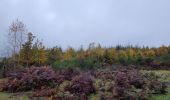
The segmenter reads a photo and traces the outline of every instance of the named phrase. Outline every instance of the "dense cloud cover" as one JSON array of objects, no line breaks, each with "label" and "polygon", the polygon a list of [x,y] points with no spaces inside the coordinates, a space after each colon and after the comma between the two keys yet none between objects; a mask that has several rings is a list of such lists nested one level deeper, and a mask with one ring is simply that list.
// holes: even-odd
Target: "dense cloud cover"
[{"label": "dense cloud cover", "polygon": [[59,45],[65,48],[68,46],[72,46],[77,48],[81,45],[87,46],[89,43],[94,42],[102,44],[104,46],[114,46],[118,44],[122,44],[125,45],[129,44],[138,45],[159,46],[163,44],[168,46],[170,43],[170,14],[169,12],[170,8],[169,3],[170,5],[170,0],[0,0],[0,40],[1,52],[5,45],[5,34],[7,34],[8,27],[12,21],[16,20],[17,18],[23,21],[27,26],[28,30],[34,33],[38,38],[43,39],[44,44],[49,47]]}]

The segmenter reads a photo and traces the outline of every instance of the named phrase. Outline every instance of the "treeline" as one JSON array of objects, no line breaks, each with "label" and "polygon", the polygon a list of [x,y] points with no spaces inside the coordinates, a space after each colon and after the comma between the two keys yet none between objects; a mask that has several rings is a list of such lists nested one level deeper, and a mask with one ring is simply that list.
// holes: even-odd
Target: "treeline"
[{"label": "treeline", "polygon": [[159,47],[159,48],[139,47],[127,46],[123,46],[119,45],[115,47],[105,48],[100,46],[100,44],[95,44],[93,43],[89,45],[88,49],[86,49],[80,48],[79,50],[75,50],[75,49],[70,47],[65,51],[61,51],[63,50],[59,47],[57,47],[51,48],[46,50],[47,58],[47,63],[52,65],[57,68],[67,67],[65,68],[79,67],[84,69],[88,68],[92,69],[94,68],[98,68],[104,66],[121,65],[126,65],[124,66],[131,65],[142,65],[154,67],[158,67],[165,66],[170,67],[170,47],[164,46]]},{"label": "treeline", "polygon": [[36,38],[31,32],[27,32],[26,26],[21,22],[23,21],[16,20],[10,25],[9,30],[10,35],[9,33],[8,39],[11,47],[10,46],[12,52],[11,56],[3,59],[0,63],[1,68],[8,70],[26,67],[33,66],[51,65],[55,68],[73,68],[77,67],[83,69],[91,69],[98,68],[104,66],[123,65],[142,65],[160,68],[163,66],[170,67],[170,46],[163,46],[156,48],[143,47],[135,46],[130,45],[126,46],[117,45],[116,47],[102,47],[100,44],[90,43],[87,49],[85,49],[82,47],[77,50],[69,46],[67,50],[62,50],[62,48],[57,46],[52,48],[45,48],[45,47],[42,42],[37,39]]},{"label": "treeline", "polygon": [[[75,68],[77,67],[83,69],[93,69],[105,66],[120,65],[142,65],[154,67],[160,67],[165,66],[170,67],[170,46],[163,46],[156,48],[143,47],[123,46],[119,45],[115,47],[105,48],[106,47],[101,47],[100,44],[90,43],[87,49],[81,48],[77,50],[73,49],[75,48],[69,47],[65,52],[61,47],[45,48],[42,43],[42,42],[38,41],[38,40],[33,43],[35,37],[34,37],[32,33],[28,33],[28,40],[23,44],[21,49],[17,54],[12,56],[13,57],[8,58],[3,61],[5,65],[10,66],[7,68],[10,68],[14,66],[12,65],[17,65],[14,67],[22,67],[37,66],[50,65],[54,67],[55,68]],[[15,62],[13,59],[15,55]]]}]

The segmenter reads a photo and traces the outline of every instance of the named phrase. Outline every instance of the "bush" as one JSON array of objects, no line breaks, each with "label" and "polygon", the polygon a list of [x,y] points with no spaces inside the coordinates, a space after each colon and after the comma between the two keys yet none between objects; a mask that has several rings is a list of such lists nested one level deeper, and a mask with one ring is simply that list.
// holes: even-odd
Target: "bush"
[{"label": "bush", "polygon": [[167,85],[166,84],[156,80],[153,80],[149,82],[148,87],[152,94],[153,93],[160,94],[164,94],[168,92],[166,91]]},{"label": "bush", "polygon": [[139,89],[143,88],[144,84],[145,86],[145,81],[143,76],[138,70],[132,69],[120,69],[122,70],[118,70],[115,74],[115,80],[117,83],[117,85],[121,85],[126,86],[125,82],[126,83],[130,85],[132,85],[136,88],[140,88]]},{"label": "bush", "polygon": [[68,81],[72,80],[73,77],[80,74],[80,72],[78,70],[74,69],[66,69],[64,70],[60,70],[56,72],[57,76],[56,78],[59,80],[61,79],[66,80],[70,80]]},{"label": "bush", "polygon": [[82,59],[77,59],[77,66],[81,68],[82,69],[96,69],[102,66],[101,65],[101,64],[97,59],[93,58],[80,58]]},{"label": "bush", "polygon": [[75,68],[76,66],[76,61],[73,59],[69,60],[57,61],[53,64],[53,66],[54,68],[58,70],[59,69],[66,69]]},{"label": "bush", "polygon": [[[142,100],[140,99],[144,100],[148,98],[147,97],[143,98],[143,96],[141,97],[140,95],[147,95],[147,92],[145,90],[145,85],[146,83],[144,78],[141,73],[134,69],[122,69],[118,70],[115,74],[115,90],[113,91],[117,92],[115,94],[115,98],[117,98],[123,100],[135,100],[137,99]],[[139,90],[141,91],[136,91]],[[142,92],[143,91],[145,92]]]},{"label": "bush", "polygon": [[97,71],[94,73],[94,77],[99,79],[106,80],[114,80],[115,79],[114,72],[115,71]]},{"label": "bush", "polygon": [[89,95],[90,93],[94,93],[95,92],[95,88],[93,84],[93,81],[89,75],[85,74],[81,74],[81,75],[76,76],[72,79],[71,84],[67,85],[65,88],[65,90],[75,94],[82,94]]},{"label": "bush", "polygon": [[6,76],[8,76],[7,82],[4,83],[4,85],[3,90],[12,92],[16,92],[29,90],[40,89],[43,87],[54,87],[57,83],[55,71],[50,67],[31,67],[33,68],[29,68],[25,69],[10,73]]},{"label": "bush", "polygon": [[56,61],[53,65],[54,68],[57,69],[66,69],[73,68],[88,69],[96,69],[101,66],[101,63],[94,58],[84,58],[76,59],[78,58],[73,58],[69,60],[60,61]]},{"label": "bush", "polygon": [[53,89],[45,87],[44,88],[36,90],[35,91],[34,93],[33,91],[33,96],[36,97],[41,97],[45,96],[50,97],[54,95],[55,95],[56,91],[55,87],[54,89]]},{"label": "bush", "polygon": [[167,92],[166,89],[167,87],[165,83],[158,81],[158,77],[153,73],[147,74],[148,73],[144,74],[144,75],[137,70],[133,69],[119,69],[115,74],[115,88],[114,92],[116,93],[115,97],[124,100],[137,100],[135,99],[144,100],[148,100],[148,95],[154,93],[163,94]]}]

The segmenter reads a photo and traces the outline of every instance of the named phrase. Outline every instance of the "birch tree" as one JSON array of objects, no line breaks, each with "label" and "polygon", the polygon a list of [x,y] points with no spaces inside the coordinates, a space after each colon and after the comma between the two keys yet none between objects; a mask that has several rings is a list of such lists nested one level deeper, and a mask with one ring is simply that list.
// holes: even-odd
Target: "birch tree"
[{"label": "birch tree", "polygon": [[9,27],[9,32],[8,36],[9,40],[8,38],[10,44],[12,48],[12,55],[14,63],[14,67],[15,67],[15,63],[18,62],[19,65],[20,58],[20,54],[18,55],[18,59],[16,59],[16,57],[17,53],[21,50],[23,42],[24,43],[26,39],[26,30],[27,32],[26,27],[26,25],[21,21],[17,19],[16,21],[12,22],[10,26]]}]

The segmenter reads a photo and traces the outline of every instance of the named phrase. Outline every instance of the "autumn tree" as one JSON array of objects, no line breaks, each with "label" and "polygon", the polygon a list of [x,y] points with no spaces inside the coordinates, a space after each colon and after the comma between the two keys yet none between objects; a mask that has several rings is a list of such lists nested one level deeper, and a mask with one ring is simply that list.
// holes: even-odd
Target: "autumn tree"
[{"label": "autumn tree", "polygon": [[22,48],[20,52],[22,59],[20,60],[24,63],[26,63],[27,67],[30,65],[39,65],[39,66],[45,63],[46,63],[47,59],[48,59],[47,57],[47,53],[45,49],[45,46],[43,46],[42,42],[41,42],[37,39],[34,43],[35,35],[34,37],[32,33],[28,33],[28,38],[26,42],[24,42],[26,43],[22,45]]},{"label": "autumn tree", "polygon": [[79,59],[85,58],[86,57],[85,52],[83,48],[83,46],[81,46],[78,50],[76,54],[76,58]]},{"label": "autumn tree", "polygon": [[168,47],[164,46],[162,46],[157,49],[156,50],[156,54],[157,56],[161,55],[165,55],[168,54]]},{"label": "autumn tree", "polygon": [[64,54],[64,60],[70,60],[71,58],[75,57],[75,50],[73,48],[69,47]]}]

